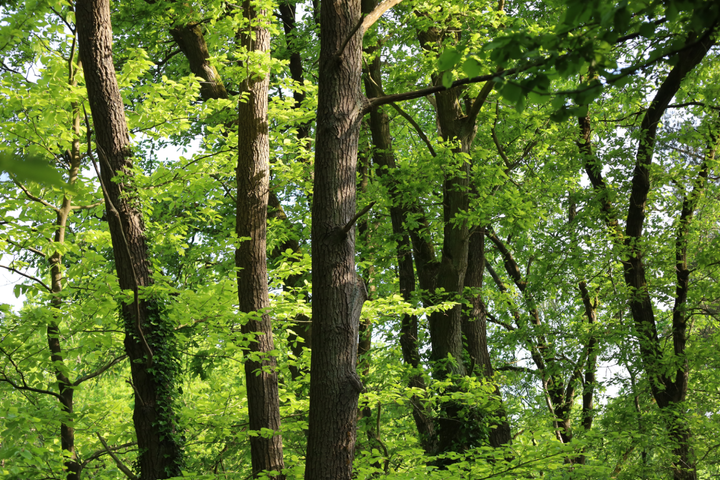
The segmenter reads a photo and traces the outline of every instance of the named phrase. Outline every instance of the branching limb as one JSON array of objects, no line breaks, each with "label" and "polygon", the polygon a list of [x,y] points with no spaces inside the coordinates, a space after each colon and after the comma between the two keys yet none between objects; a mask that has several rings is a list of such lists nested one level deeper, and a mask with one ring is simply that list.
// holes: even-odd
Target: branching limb
[{"label": "branching limb", "polygon": [[428,148],[428,149],[433,157],[437,156],[436,152],[433,147],[429,139],[420,126],[415,120],[398,105],[395,103],[390,103],[391,106],[404,118],[410,123]]},{"label": "branching limb", "polygon": [[357,221],[360,218],[364,215],[377,203],[373,201],[356,214],[340,231],[341,235],[346,235]]},{"label": "branching limb", "polygon": [[33,276],[24,273],[14,268],[4,265],[0,265],[0,267],[29,279],[34,281],[40,285],[44,288],[49,292],[52,293],[52,289],[46,285],[43,281]]},{"label": "branching limb", "polygon": [[112,458],[115,462],[117,466],[129,479],[134,480],[139,480],[139,479],[119,458],[114,452],[107,444],[107,443],[99,433],[96,434],[106,451]]},{"label": "branching limb", "polygon": [[78,386],[82,383],[86,381],[96,377],[100,375],[118,363],[122,361],[127,358],[127,355],[123,355],[115,358],[109,362],[99,369],[94,371],[79,378],[75,380],[72,384],[74,386]]},{"label": "branching limb", "polygon": [[88,205],[75,205],[71,206],[71,210],[85,210],[94,208],[104,204],[104,200],[102,200],[95,203]]},{"label": "branching limb", "polygon": [[0,351],[6,357],[20,377],[22,384],[21,386],[7,377],[3,371],[0,382],[4,382],[10,385],[17,390],[28,391],[41,394],[52,395],[62,402],[62,398],[58,393],[51,391],[28,386],[26,381],[24,375],[17,364],[12,358],[12,356],[5,351],[1,346]]},{"label": "branching limb", "polygon": [[29,199],[33,201],[41,204],[51,209],[57,213],[59,213],[59,209],[55,206],[44,200],[30,193],[28,189],[14,178],[11,177],[13,182],[17,186],[22,190]]},{"label": "branching limb", "polygon": [[130,442],[112,447],[105,448],[96,451],[83,460],[81,464],[81,469],[85,468],[89,463],[98,459],[103,456],[108,454],[108,449],[112,451],[117,451],[125,448],[129,448],[137,445],[137,442]]},{"label": "branching limb", "polygon": [[45,253],[33,247],[27,246],[22,245],[17,242],[16,242],[12,240],[8,239],[6,241],[11,244],[19,248],[24,249],[43,257],[46,257]]}]

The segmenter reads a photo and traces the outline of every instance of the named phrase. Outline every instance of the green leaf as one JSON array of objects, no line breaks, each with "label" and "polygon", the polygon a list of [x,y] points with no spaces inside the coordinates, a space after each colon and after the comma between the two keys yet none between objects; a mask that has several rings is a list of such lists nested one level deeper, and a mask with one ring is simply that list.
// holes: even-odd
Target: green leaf
[{"label": "green leaf", "polygon": [[514,83],[508,82],[503,87],[501,91],[502,96],[510,102],[516,105],[520,99],[523,95],[523,91],[521,87]]},{"label": "green leaf", "polygon": [[16,156],[5,153],[0,153],[0,172],[8,173],[22,183],[29,181],[44,184],[50,186],[58,186],[64,183],[61,174],[44,159],[38,156]]},{"label": "green leaf", "polygon": [[463,64],[462,69],[464,74],[468,77],[472,78],[480,75],[483,70],[483,66],[476,60],[472,58],[468,58]]},{"label": "green leaf", "polygon": [[438,59],[438,70],[443,71],[449,70],[455,67],[456,63],[459,61],[462,56],[462,54],[452,47],[447,47],[443,52]]},{"label": "green leaf", "polygon": [[445,88],[449,88],[451,87],[454,80],[454,76],[451,70],[446,70],[448,71],[445,71],[442,77],[442,83]]},{"label": "green leaf", "polygon": [[649,39],[653,37],[655,32],[656,26],[654,23],[650,22],[649,23],[645,23],[640,26],[639,31],[640,35],[644,37]]}]

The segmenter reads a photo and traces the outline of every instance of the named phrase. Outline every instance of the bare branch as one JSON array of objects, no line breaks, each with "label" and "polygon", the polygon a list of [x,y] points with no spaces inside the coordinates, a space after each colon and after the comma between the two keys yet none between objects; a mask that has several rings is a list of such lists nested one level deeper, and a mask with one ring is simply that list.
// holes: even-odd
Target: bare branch
[{"label": "bare branch", "polygon": [[123,355],[115,358],[99,369],[95,371],[85,375],[75,380],[72,384],[72,386],[78,386],[82,383],[86,381],[96,377],[100,375],[118,363],[122,361],[127,358],[127,355]]},{"label": "bare branch", "polygon": [[376,6],[370,14],[369,14],[363,19],[361,24],[363,32],[364,33],[389,9],[400,3],[403,0],[386,0],[386,1]]},{"label": "bare branch", "polygon": [[129,479],[134,480],[138,480],[138,477],[132,473],[132,472],[115,454],[112,449],[108,446],[106,442],[100,434],[96,432],[96,434],[106,451],[112,458],[115,462],[117,466]]},{"label": "bare branch", "polygon": [[390,103],[391,106],[404,118],[411,124],[425,144],[433,157],[436,157],[437,155],[432,145],[427,136],[422,129],[418,123],[396,103]]},{"label": "bare branch", "polygon": [[340,232],[341,235],[346,235],[357,221],[360,218],[364,215],[377,203],[373,201],[365,207],[359,212],[344,226]]},{"label": "bare branch", "polygon": [[34,281],[39,284],[52,294],[52,289],[45,284],[44,282],[37,278],[30,275],[24,273],[14,268],[8,266],[2,265],[0,265],[0,268],[4,268],[7,270],[20,275],[24,277]]}]

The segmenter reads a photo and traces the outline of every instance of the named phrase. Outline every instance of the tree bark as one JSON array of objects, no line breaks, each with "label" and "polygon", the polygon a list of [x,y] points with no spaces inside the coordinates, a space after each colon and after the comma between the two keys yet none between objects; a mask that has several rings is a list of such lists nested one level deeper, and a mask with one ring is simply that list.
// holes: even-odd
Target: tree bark
[{"label": "tree bark", "polygon": [[[64,277],[61,266],[62,256],[57,250],[49,259],[51,270],[51,303],[55,318],[47,327],[47,339],[60,397],[61,408],[65,416],[61,424],[61,447],[64,451],[66,456],[65,467],[67,471],[67,480],[79,480],[81,468],[75,447],[75,435],[73,410],[74,406],[73,400],[74,386],[64,373],[64,359],[60,339],[59,327],[63,302],[59,294],[62,293]],[[69,153],[70,167],[67,185],[71,186],[76,182],[80,167],[81,158],[79,141],[80,131],[80,118],[77,104],[73,104],[73,143]],[[71,199],[67,195],[63,197],[62,205],[56,209],[56,217],[54,243],[61,245],[65,243],[65,237],[67,221],[72,209]],[[71,84],[76,85],[73,72],[71,72]]]},{"label": "tree bark", "polygon": [[321,7],[322,36],[320,57],[314,190],[312,214],[313,324],[313,347],[311,361],[310,407],[308,446],[305,476],[307,480],[348,479],[352,477],[358,397],[363,388],[356,371],[359,319],[366,292],[364,284],[355,271],[355,235],[353,222],[356,208],[356,163],[362,100],[360,89],[361,72],[362,32],[355,30],[360,20],[360,0],[323,0]]},{"label": "tree bark", "polygon": [[[135,295],[132,304],[122,303],[121,312],[125,325],[125,349],[130,358],[132,381],[135,397],[133,420],[138,441],[140,480],[157,480],[180,475],[182,460],[182,444],[173,407],[175,391],[172,329],[165,321],[155,300],[138,296],[139,290],[152,284],[141,212],[132,197],[131,176],[132,165],[128,131],[121,97],[116,79],[112,54],[112,35],[109,0],[78,0],[76,7],[77,30],[81,57],[92,115],[98,155],[101,166],[101,180],[105,198],[116,269],[121,289],[133,291]],[[119,182],[112,181],[117,175],[121,178]]]},{"label": "tree bark", "polygon": [[[269,299],[267,271],[266,234],[269,186],[269,157],[268,104],[269,72],[258,74],[254,65],[248,65],[249,77],[241,82],[241,94],[247,94],[238,103],[238,161],[236,173],[237,188],[236,231],[240,243],[235,253],[240,311],[248,314],[241,332],[253,337],[249,347],[251,358],[246,359],[245,366],[250,430],[255,433],[250,438],[253,475],[257,477],[262,471],[277,471],[276,478],[283,479],[282,469],[284,468],[280,420],[278,382],[276,359],[270,353],[274,348],[272,323],[267,311]],[[267,12],[257,10],[246,0],[243,5],[244,16],[253,27],[241,33],[241,44],[247,51],[268,54],[270,45],[270,35],[266,26]],[[259,356],[259,360],[253,360],[253,354]],[[272,430],[272,435],[262,430]]]},{"label": "tree bark", "polygon": [[[486,309],[481,294],[485,267],[485,248],[484,244],[485,232],[484,228],[478,227],[471,233],[468,260],[468,269],[466,277],[465,286],[473,289],[478,292],[470,298],[471,308],[463,310],[462,329],[467,343],[466,348],[474,368],[470,369],[469,374],[477,376],[491,382],[494,373],[487,344],[486,315]],[[493,417],[489,424],[491,428],[489,437],[490,445],[496,448],[511,443],[512,437],[509,423],[507,419],[499,387],[496,384],[493,401],[495,408],[490,413]]]}]

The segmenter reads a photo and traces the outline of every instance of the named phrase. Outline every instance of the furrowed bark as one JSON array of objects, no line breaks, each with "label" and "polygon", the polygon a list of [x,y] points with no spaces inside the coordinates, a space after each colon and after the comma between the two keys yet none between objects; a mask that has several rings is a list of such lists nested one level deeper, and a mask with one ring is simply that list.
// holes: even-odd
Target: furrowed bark
[{"label": "furrowed bark", "polygon": [[[270,353],[274,348],[272,323],[267,311],[269,300],[267,273],[266,236],[269,184],[269,161],[268,102],[269,72],[254,72],[255,65],[247,65],[251,75],[241,82],[241,93],[248,95],[238,103],[238,141],[236,231],[240,243],[235,253],[240,311],[247,314],[247,319],[241,328],[242,333],[254,337],[249,346],[250,355],[258,355],[260,360],[246,359],[245,366],[250,431],[257,432],[250,439],[253,476],[257,476],[262,472],[277,472],[274,478],[285,479],[281,472],[284,467],[282,446],[278,383],[276,359]],[[270,34],[265,25],[267,12],[259,11],[248,0],[243,3],[244,16],[255,27],[241,33],[241,44],[249,52],[269,54]]]},{"label": "furrowed bark", "polygon": [[[110,8],[108,0],[79,0],[76,4],[77,31],[89,102],[91,109],[103,188],[117,274],[121,289],[135,292],[134,302],[122,304],[121,313],[126,326],[125,348],[130,360],[135,399],[133,419],[139,450],[140,480],[162,479],[179,475],[182,462],[182,442],[176,429],[177,424],[172,402],[174,391],[171,354],[172,342],[156,302],[147,298],[140,299],[137,291],[152,284],[142,216],[132,197],[132,189],[129,185],[132,165],[128,131],[112,58],[112,33],[110,21]],[[113,181],[119,174],[122,178],[120,182]]]},{"label": "furrowed bark", "polygon": [[[190,68],[193,73],[203,79],[201,86],[201,95],[203,100],[216,99],[228,99],[229,95],[223,84],[222,79],[213,65],[209,62],[210,54],[200,25],[193,22],[175,27],[171,30],[171,34],[189,62]],[[303,347],[311,348],[311,329],[310,318],[304,315],[298,315],[296,324],[293,331],[297,336],[291,335],[289,343],[293,354],[297,357],[302,355]],[[281,203],[274,192],[269,191],[268,208],[268,218],[277,218],[290,223],[283,211]],[[291,34],[295,26],[294,8],[284,3],[280,7],[287,36]],[[296,239],[289,238],[275,251],[271,252],[270,257],[274,259],[279,258],[288,249],[294,252],[300,252],[300,245]],[[292,275],[287,278],[283,288],[288,289],[303,288],[303,275]],[[296,61],[291,61],[291,73],[295,81],[302,85],[302,64],[298,70]],[[292,379],[298,380],[304,373],[297,366],[290,366]],[[298,137],[303,139],[309,134],[309,125],[300,126]],[[301,91],[294,93],[297,105],[305,98]],[[293,53],[293,58],[300,59],[299,54]]]},{"label": "furrowed bark", "polygon": [[202,79],[200,92],[203,100],[223,98],[228,98],[228,94],[223,84],[222,80],[214,66],[209,61],[210,56],[200,24],[196,22],[190,22],[190,23],[179,25],[170,30],[171,35],[181,50],[188,60],[192,73],[196,76]]},{"label": "furrowed bark", "polygon": [[[468,263],[468,271],[466,277],[465,286],[478,292],[470,298],[471,308],[463,310],[462,327],[467,344],[466,348],[475,367],[470,373],[491,382],[494,373],[487,344],[486,310],[482,297],[482,290],[485,265],[485,248],[484,243],[485,229],[477,227],[471,234],[470,241]],[[501,393],[499,387],[495,385],[494,400],[496,406],[491,413],[493,418],[490,424],[491,428],[490,433],[490,445],[496,448],[510,443],[512,439],[510,427],[502,401]]]},{"label": "furrowed bark", "polygon": [[352,221],[356,212],[356,166],[362,98],[360,90],[361,72],[362,32],[350,36],[360,19],[360,0],[324,0],[321,5],[321,42],[313,207],[312,206],[313,344],[311,368],[309,434],[305,476],[306,480],[351,479],[354,453],[358,397],[363,388],[356,371],[359,318],[366,295],[365,285],[355,271],[355,233]]}]

